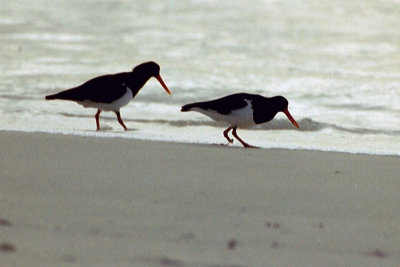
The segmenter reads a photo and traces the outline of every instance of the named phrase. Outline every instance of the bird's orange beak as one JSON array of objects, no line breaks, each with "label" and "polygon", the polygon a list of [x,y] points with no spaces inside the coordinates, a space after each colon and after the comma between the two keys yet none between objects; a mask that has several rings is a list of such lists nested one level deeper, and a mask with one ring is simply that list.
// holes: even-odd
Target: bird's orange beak
[{"label": "bird's orange beak", "polygon": [[163,87],[168,94],[171,95],[171,92],[170,91],[162,79],[160,75],[159,75],[155,76],[155,77]]},{"label": "bird's orange beak", "polygon": [[289,111],[287,110],[289,109],[286,109],[283,111],[288,118],[291,122],[296,128],[300,128],[298,124],[291,115]]}]

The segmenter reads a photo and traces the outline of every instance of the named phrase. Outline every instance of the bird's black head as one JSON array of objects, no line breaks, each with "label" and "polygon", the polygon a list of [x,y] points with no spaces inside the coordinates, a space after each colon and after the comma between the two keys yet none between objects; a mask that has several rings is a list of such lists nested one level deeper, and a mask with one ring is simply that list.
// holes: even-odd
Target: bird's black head
[{"label": "bird's black head", "polygon": [[276,97],[272,97],[271,99],[275,106],[277,111],[279,112],[283,112],[283,111],[288,109],[288,102],[286,98],[282,96],[274,96]]},{"label": "bird's black head", "polygon": [[150,61],[141,64],[133,68],[132,72],[134,72],[140,74],[146,74],[151,77],[155,77],[159,75],[160,73],[160,67],[157,63]]},{"label": "bird's black head", "polygon": [[133,68],[132,72],[135,77],[139,77],[141,78],[143,82],[140,87],[141,88],[147,80],[151,78],[151,77],[155,77],[160,83],[168,94],[172,94],[168,88],[161,77],[160,72],[160,67],[157,63],[150,61],[141,64]]},{"label": "bird's black head", "polygon": [[271,99],[275,106],[277,111],[279,112],[283,112],[288,118],[296,128],[299,128],[299,125],[291,115],[288,109],[288,103],[287,99],[282,96],[274,96],[276,97],[272,97]]}]

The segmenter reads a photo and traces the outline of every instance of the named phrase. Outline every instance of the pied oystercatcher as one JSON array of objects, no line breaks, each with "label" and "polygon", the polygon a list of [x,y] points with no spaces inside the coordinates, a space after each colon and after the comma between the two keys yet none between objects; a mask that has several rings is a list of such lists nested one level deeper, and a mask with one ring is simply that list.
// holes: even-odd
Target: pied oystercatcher
[{"label": "pied oystercatcher", "polygon": [[253,147],[242,140],[237,134],[236,129],[238,128],[246,128],[272,120],[278,112],[283,112],[296,128],[300,128],[298,124],[291,115],[288,110],[288,103],[287,99],[281,96],[277,96],[269,98],[254,94],[240,93],[230,95],[214,100],[202,102],[191,103],[183,106],[181,110],[182,112],[191,111],[196,111],[205,115],[216,121],[221,121],[229,123],[230,125],[223,133],[229,143],[233,143],[233,140],[227,135],[231,129],[234,137],[245,147]]},{"label": "pied oystercatcher", "polygon": [[151,77],[155,77],[161,84],[168,94],[172,94],[163,81],[160,75],[160,66],[154,62],[145,62],[133,68],[132,72],[125,72],[114,74],[110,74],[96,77],[88,81],[77,87],[57,93],[57,94],[45,96],[46,100],[54,100],[56,99],[74,101],[85,107],[97,108],[98,110],[95,116],[97,128],[98,132],[100,129],[99,118],[101,111],[112,111],[116,113],[118,121],[126,131],[127,129],[120,115],[120,108],[130,102],[135,97],[138,92]]}]

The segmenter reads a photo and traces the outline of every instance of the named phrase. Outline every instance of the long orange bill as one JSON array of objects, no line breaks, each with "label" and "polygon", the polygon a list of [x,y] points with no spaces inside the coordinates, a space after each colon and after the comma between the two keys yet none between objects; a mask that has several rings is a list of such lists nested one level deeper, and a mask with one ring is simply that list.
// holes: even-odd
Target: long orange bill
[{"label": "long orange bill", "polygon": [[286,109],[283,111],[288,118],[296,128],[300,128],[298,124],[291,115],[289,111],[287,110],[289,109]]},{"label": "long orange bill", "polygon": [[170,91],[162,79],[160,75],[159,75],[155,76],[155,77],[163,87],[170,96],[171,94],[171,92]]}]

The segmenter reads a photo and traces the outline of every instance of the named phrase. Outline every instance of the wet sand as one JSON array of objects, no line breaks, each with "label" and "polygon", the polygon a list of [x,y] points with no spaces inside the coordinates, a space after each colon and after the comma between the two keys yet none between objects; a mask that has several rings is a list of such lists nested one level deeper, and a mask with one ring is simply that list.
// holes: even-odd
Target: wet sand
[{"label": "wet sand", "polygon": [[56,134],[9,132],[2,131],[0,137],[0,266],[267,266],[400,266],[400,226],[399,221],[400,199],[400,158],[393,157],[324,152],[269,149],[246,149],[230,147],[146,141],[130,139],[75,136]]}]

